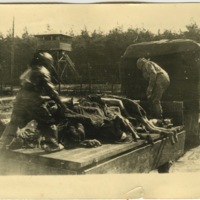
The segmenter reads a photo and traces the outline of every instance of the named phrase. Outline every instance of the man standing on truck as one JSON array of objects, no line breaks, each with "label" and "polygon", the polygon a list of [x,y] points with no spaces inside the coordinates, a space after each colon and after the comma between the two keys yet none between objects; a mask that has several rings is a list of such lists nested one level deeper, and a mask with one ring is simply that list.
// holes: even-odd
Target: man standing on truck
[{"label": "man standing on truck", "polygon": [[52,56],[48,53],[44,52],[36,52],[31,61],[30,66],[20,77],[21,84],[21,88],[18,93],[15,100],[10,122],[5,129],[0,140],[2,147],[6,147],[10,149],[14,149],[17,145],[17,141],[16,136],[17,128],[21,128],[25,127],[27,123],[33,120],[37,121],[38,125],[38,129],[43,137],[44,135],[49,145],[47,145],[45,151],[50,152],[59,151],[63,149],[63,145],[59,144],[57,140],[57,131],[55,121],[52,116],[48,109],[47,104],[47,99],[42,98],[42,96],[47,96],[56,103],[57,107],[58,105],[64,113],[66,111],[66,107],[61,101],[56,91],[52,82],[52,72],[56,72],[53,65],[53,60]]},{"label": "man standing on truck", "polygon": [[168,74],[168,73],[157,64],[156,63],[144,58],[139,58],[137,61],[137,65],[138,69],[142,71],[143,76],[145,80],[149,82],[149,84],[146,92],[147,98],[150,102],[152,110],[152,117],[158,119],[162,119],[162,109],[160,101],[165,90],[169,87],[170,81]]}]

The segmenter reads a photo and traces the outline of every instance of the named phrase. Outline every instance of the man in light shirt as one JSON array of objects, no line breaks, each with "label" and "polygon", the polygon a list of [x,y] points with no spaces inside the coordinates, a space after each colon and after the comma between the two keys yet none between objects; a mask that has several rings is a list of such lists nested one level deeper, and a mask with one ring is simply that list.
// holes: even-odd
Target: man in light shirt
[{"label": "man in light shirt", "polygon": [[148,81],[149,84],[146,91],[147,99],[149,100],[152,107],[152,116],[153,118],[162,119],[162,109],[160,101],[165,90],[169,87],[170,81],[168,73],[157,64],[156,63],[144,58],[139,58],[137,61],[137,68],[142,71],[143,76],[146,81]]}]

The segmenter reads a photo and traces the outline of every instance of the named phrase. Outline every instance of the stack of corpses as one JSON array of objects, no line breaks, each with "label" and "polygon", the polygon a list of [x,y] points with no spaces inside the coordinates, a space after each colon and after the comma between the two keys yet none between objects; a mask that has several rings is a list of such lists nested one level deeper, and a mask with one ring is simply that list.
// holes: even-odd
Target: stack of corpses
[{"label": "stack of corpses", "polygon": [[[148,143],[154,143],[151,137],[151,133],[158,134],[162,137],[169,137],[173,145],[178,140],[176,135],[181,129],[181,127],[171,127],[171,124],[168,122],[160,127],[155,125],[154,121],[148,120],[144,109],[139,104],[132,100],[116,96],[103,96],[91,95],[74,102],[73,99],[65,103],[70,112],[63,114],[52,100],[48,102],[47,107],[54,117],[58,132],[58,141],[64,145],[67,150],[67,148],[82,147],[96,147],[100,146],[104,143],[128,143],[133,141],[144,140]],[[45,144],[45,138],[40,135],[36,128],[30,129],[30,125],[18,131],[19,138],[22,139],[24,147],[28,147],[33,148],[37,145],[39,140],[40,145]]]}]

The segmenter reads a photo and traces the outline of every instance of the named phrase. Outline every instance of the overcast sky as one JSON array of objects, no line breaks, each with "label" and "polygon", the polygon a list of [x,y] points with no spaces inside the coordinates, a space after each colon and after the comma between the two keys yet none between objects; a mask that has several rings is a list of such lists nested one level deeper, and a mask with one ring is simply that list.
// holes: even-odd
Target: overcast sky
[{"label": "overcast sky", "polygon": [[169,29],[173,31],[185,30],[185,26],[195,21],[200,26],[200,3],[189,4],[187,3],[178,4],[178,3],[171,4],[166,4],[89,4],[91,5],[85,4],[20,4],[16,5],[10,4],[0,4],[0,32],[5,35],[12,26],[12,18],[15,17],[15,34],[20,36],[26,26],[30,34],[44,33],[47,29],[47,25],[48,23],[53,30],[53,32],[60,32],[65,33],[73,30],[75,34],[79,34],[81,30],[86,26],[89,31],[100,30],[106,33],[113,28],[119,26],[123,26],[124,30],[130,27],[135,28],[144,28],[150,30],[156,34],[159,28],[162,31],[166,29]]}]

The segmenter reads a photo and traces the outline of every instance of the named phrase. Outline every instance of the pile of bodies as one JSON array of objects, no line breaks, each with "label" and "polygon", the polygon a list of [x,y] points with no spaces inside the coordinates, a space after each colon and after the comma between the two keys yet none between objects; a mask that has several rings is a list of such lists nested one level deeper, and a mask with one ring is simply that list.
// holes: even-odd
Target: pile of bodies
[{"label": "pile of bodies", "polygon": [[[76,147],[96,147],[100,146],[104,143],[125,143],[136,142],[139,140],[145,140],[145,142],[154,144],[151,137],[151,133],[158,134],[162,137],[169,137],[172,144],[177,143],[177,133],[181,131],[182,127],[168,127],[169,123],[165,124],[162,123],[162,126],[157,126],[151,120],[147,119],[145,110],[137,103],[133,100],[117,96],[108,95],[106,96],[90,95],[74,102],[73,98],[65,103],[69,111],[63,114],[53,101],[49,101],[46,105],[54,118],[57,126],[58,132],[57,138],[59,143],[63,144],[66,149]],[[27,148],[28,147],[33,148],[39,144],[40,146],[49,145],[45,143],[45,138],[39,134],[35,125],[31,127],[30,125],[18,131],[18,137],[22,142],[22,146]]]}]

